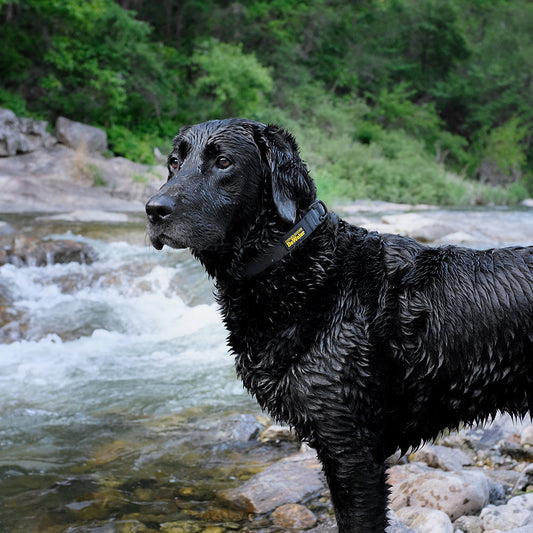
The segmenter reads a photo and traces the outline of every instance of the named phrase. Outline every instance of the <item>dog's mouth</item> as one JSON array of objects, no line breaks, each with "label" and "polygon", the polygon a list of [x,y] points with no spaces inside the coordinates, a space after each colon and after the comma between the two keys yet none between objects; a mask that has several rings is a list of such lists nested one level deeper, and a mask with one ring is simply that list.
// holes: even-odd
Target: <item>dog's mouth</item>
[{"label": "dog's mouth", "polygon": [[162,250],[165,245],[171,248],[178,249],[186,248],[185,244],[178,242],[174,239],[168,236],[163,233],[155,235],[149,235],[149,238],[152,245],[156,250]]},{"label": "dog's mouth", "polygon": [[151,238],[151,243],[153,247],[157,250],[161,250],[164,246],[164,243],[158,238]]}]

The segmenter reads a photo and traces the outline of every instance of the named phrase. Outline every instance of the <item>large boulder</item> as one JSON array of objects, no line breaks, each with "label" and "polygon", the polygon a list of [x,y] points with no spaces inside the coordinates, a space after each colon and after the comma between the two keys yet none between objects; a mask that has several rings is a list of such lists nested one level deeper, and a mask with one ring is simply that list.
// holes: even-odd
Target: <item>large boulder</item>
[{"label": "large boulder", "polygon": [[56,123],[56,136],[59,142],[75,149],[82,148],[91,153],[101,153],[107,150],[107,135],[105,131],[99,128],[70,120],[64,117],[58,117]]},{"label": "large boulder", "polygon": [[16,155],[18,153],[24,153],[31,152],[43,147],[47,148],[56,144],[56,139],[46,131],[47,122],[28,118],[18,118],[13,111],[4,108],[0,108],[0,156],[4,157]]}]

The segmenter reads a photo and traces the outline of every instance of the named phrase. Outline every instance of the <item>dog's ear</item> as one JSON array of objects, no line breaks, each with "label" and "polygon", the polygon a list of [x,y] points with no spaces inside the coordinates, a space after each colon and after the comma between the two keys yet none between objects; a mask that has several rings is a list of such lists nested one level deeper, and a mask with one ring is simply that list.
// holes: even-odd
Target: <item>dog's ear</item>
[{"label": "dog's ear", "polygon": [[316,189],[305,165],[300,157],[298,147],[293,136],[278,126],[270,125],[260,129],[255,130],[256,141],[269,168],[271,179],[272,198],[279,214],[285,221],[292,223],[296,221],[298,207],[307,208],[316,198]]}]

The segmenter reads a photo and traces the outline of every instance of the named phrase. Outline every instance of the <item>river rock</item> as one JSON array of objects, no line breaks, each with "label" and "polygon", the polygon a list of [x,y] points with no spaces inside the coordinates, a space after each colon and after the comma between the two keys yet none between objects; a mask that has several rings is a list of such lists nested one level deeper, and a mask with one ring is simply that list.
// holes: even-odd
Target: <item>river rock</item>
[{"label": "river rock", "polygon": [[519,527],[530,526],[530,531],[533,531],[533,493],[523,494],[510,499],[507,504],[498,506],[490,505],[483,509],[480,516],[486,533],[495,533],[499,531],[508,531]]},{"label": "river rock", "polygon": [[470,533],[482,533],[483,531],[482,521],[480,517],[476,516],[463,516],[454,522],[454,526],[455,532]]},{"label": "river rock", "polygon": [[262,472],[253,476],[240,487],[223,491],[218,495],[222,500],[236,508],[253,513],[264,513],[269,512],[284,504],[301,502],[324,489],[325,485],[321,471],[321,466],[316,457],[309,454],[299,454],[281,460],[267,468]]},{"label": "river rock", "polygon": [[521,446],[518,442],[507,440],[503,440],[498,444],[498,448],[501,454],[508,456],[517,461],[524,461],[533,462],[533,448],[530,446]]},{"label": "river rock", "polygon": [[293,430],[290,427],[274,424],[264,430],[261,434],[261,442],[266,443],[275,443],[285,441],[296,441],[297,437]]},{"label": "river rock", "polygon": [[308,509],[304,506],[299,504],[285,504],[273,510],[272,517],[274,524],[286,529],[307,529],[311,528],[316,524],[317,520],[316,516]]},{"label": "river rock", "polygon": [[17,236],[8,243],[4,239],[3,244],[3,254],[0,254],[0,264],[10,263],[19,266],[45,266],[50,264],[75,262],[83,264],[91,264],[97,257],[95,251],[87,244],[66,239],[43,241],[35,237]]},{"label": "river rock", "polygon": [[56,121],[56,136],[58,141],[74,149],[85,148],[88,152],[101,153],[107,150],[107,135],[105,131],[99,128],[70,120],[64,117],[58,117]]},{"label": "river rock", "polygon": [[2,221],[0,221],[0,237],[3,237],[8,235],[12,235],[15,231],[15,229],[9,223]]},{"label": "river rock", "polygon": [[533,425],[530,425],[523,429],[520,440],[520,444],[524,446],[524,445],[533,446]]},{"label": "river rock", "polygon": [[18,118],[10,109],[0,108],[0,156],[13,156],[19,153],[31,152],[43,147],[47,148],[53,145],[58,141],[46,131],[47,122],[28,118]]},{"label": "river rock", "polygon": [[463,515],[477,513],[489,503],[490,487],[487,477],[481,472],[477,471],[446,472],[438,471],[433,471],[409,477],[401,483],[393,487],[391,491],[391,507],[395,510],[408,506],[431,508],[445,512],[452,521]]},{"label": "river rock", "polygon": [[473,464],[472,458],[464,452],[460,450],[440,445],[426,445],[419,449],[414,455],[414,460],[426,463],[428,466],[446,471],[459,471],[464,466]]},{"label": "river rock", "polygon": [[397,511],[398,518],[408,526],[416,533],[453,533],[453,526],[448,516],[443,512],[438,510],[421,507],[405,507]]},{"label": "river rock", "polygon": [[220,425],[215,435],[215,440],[227,442],[228,441],[239,442],[243,442],[243,443],[258,439],[261,431],[263,427],[256,418],[256,417],[250,414],[242,414],[236,416],[230,417],[224,420]]},{"label": "river rock", "polygon": [[527,466],[519,475],[514,486],[514,492],[525,491],[533,488],[533,463]]}]

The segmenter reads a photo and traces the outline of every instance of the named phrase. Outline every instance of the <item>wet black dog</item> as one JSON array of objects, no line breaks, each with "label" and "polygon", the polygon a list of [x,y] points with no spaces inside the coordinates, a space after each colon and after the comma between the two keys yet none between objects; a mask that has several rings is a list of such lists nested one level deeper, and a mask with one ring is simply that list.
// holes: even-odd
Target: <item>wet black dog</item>
[{"label": "wet black dog", "polygon": [[146,205],[150,239],[155,247],[189,248],[216,280],[218,298],[239,374],[247,388],[276,419],[290,424],[316,450],[326,472],[340,532],[383,532],[385,528],[387,496],[385,459],[399,448],[405,450],[435,436],[445,428],[486,420],[500,410],[522,416],[533,410],[533,247],[480,251],[450,246],[430,248],[402,236],[377,234],[349,225],[316,201],[315,188],[292,137],[281,128],[233,118],[182,128],[168,160],[169,180]]}]

